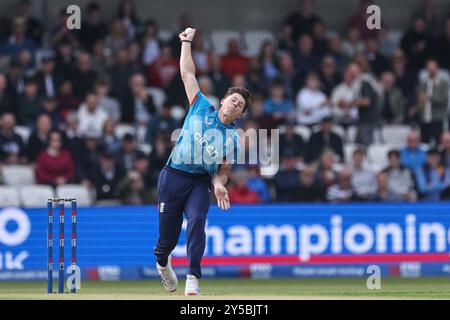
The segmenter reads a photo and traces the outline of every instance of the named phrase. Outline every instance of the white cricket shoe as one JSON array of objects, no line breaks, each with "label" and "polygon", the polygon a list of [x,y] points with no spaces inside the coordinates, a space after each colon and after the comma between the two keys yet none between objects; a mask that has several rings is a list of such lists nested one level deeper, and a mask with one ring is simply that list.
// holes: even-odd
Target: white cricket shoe
[{"label": "white cricket shoe", "polygon": [[156,261],[156,266],[159,274],[160,274],[163,285],[169,292],[173,292],[177,290],[178,281],[177,277],[171,266],[171,258],[169,255],[167,265],[164,267],[160,266]]},{"label": "white cricket shoe", "polygon": [[187,275],[186,282],[185,290],[185,294],[186,296],[193,295],[200,295],[200,291],[198,278],[193,275]]}]

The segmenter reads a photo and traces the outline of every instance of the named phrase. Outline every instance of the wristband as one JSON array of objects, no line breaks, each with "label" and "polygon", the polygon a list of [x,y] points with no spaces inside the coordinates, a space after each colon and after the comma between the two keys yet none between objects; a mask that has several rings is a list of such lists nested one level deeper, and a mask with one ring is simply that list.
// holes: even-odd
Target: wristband
[{"label": "wristband", "polygon": [[192,41],[188,40],[182,40],[179,42],[183,43],[181,42],[187,42],[192,44]]}]

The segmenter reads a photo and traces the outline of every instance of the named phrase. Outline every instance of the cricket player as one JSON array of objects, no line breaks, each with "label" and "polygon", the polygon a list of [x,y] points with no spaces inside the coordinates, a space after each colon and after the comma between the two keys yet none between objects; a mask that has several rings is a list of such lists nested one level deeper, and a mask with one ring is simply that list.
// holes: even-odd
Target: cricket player
[{"label": "cricket player", "polygon": [[204,253],[206,240],[205,225],[207,214],[209,209],[211,184],[219,207],[224,210],[230,209],[230,202],[226,185],[231,166],[237,159],[239,153],[238,136],[234,123],[246,110],[250,102],[250,92],[244,88],[238,87],[230,87],[221,101],[221,107],[217,110],[212,106],[200,91],[195,75],[195,68],[191,50],[191,46],[195,33],[195,29],[188,28],[179,35],[181,45],[180,70],[186,93],[190,103],[190,108],[177,141],[165,166],[160,173],[157,186],[158,196],[159,237],[154,253],[157,259],[156,267],[161,277],[164,287],[171,293],[177,289],[178,282],[177,277],[171,266],[170,255],[177,244],[182,225],[184,211],[187,221],[187,253],[189,264],[189,271],[187,275],[185,290],[185,295],[200,295],[199,280],[201,273],[201,260]]}]

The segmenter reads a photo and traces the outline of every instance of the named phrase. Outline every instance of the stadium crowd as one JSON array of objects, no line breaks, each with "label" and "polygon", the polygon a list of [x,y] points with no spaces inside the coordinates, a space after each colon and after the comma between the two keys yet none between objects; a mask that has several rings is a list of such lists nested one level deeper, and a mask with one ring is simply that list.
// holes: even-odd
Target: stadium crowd
[{"label": "stadium crowd", "polygon": [[[234,169],[230,185],[231,203],[294,202],[404,201],[437,201],[450,198],[450,115],[449,111],[450,17],[436,13],[432,1],[425,0],[419,14],[413,15],[409,28],[402,32],[398,41],[393,41],[385,21],[382,30],[369,30],[366,26],[366,8],[373,2],[362,0],[355,12],[349,16],[342,32],[328,29],[326,23],[315,10],[313,0],[302,0],[297,10],[281,21],[279,30],[272,30],[275,41],[264,41],[257,56],[246,56],[241,39],[230,39],[226,54],[218,54],[210,44],[207,34],[198,29],[193,44],[193,54],[201,90],[213,105],[218,106],[228,86],[246,86],[252,93],[252,104],[237,125],[245,129],[280,129],[280,170],[272,177],[262,176],[258,165],[239,165]],[[104,21],[101,3],[92,2],[84,9],[81,30],[67,30],[65,8],[60,11],[58,23],[49,30],[32,13],[30,0],[21,0],[15,18],[0,17],[0,165],[25,164],[34,166],[37,183],[55,186],[71,183],[81,184],[95,190],[96,200],[117,199],[128,205],[155,202],[156,180],[171,151],[170,133],[181,125],[188,104],[179,72],[179,31],[195,25],[195,18],[186,13],[180,17],[178,30],[173,30],[173,37],[161,39],[157,21],[150,19],[140,19],[134,0],[121,0],[113,21]],[[367,152],[371,145],[387,143],[376,134],[385,125],[410,126],[405,143],[389,150],[386,167],[378,168],[368,165]],[[162,89],[167,99],[159,105],[148,87]],[[130,127],[136,130],[118,135],[118,127]],[[18,126],[30,132],[29,138],[19,134]],[[354,146],[346,155],[346,145]],[[309,134],[301,135],[298,128]]]}]

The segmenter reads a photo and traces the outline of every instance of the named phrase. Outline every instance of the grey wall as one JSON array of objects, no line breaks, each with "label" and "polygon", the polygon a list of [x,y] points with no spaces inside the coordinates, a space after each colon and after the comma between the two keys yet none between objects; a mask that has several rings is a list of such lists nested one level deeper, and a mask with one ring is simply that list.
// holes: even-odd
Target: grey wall
[{"label": "grey wall", "polygon": [[[267,29],[276,29],[286,14],[297,9],[299,5],[299,0],[156,0],[136,0],[138,7],[138,14],[141,19],[154,18],[160,25],[162,29],[176,29],[178,16],[183,12],[190,12],[193,18],[196,27],[208,30],[213,29],[233,29],[240,30],[256,28]],[[418,11],[422,0],[379,0],[374,2],[381,7],[382,19],[393,28],[403,28],[407,26],[412,13]],[[316,0],[316,9],[329,27],[341,29],[344,25],[347,17],[356,10],[359,0]],[[47,12],[43,21],[53,23],[59,10],[71,4],[78,4],[83,9],[90,0],[33,0],[36,13]],[[111,19],[115,14],[118,0],[96,0],[102,5],[106,19]],[[18,0],[0,0],[0,11],[12,15],[15,11]],[[433,0],[438,13],[444,14],[450,12],[450,0]]]}]

